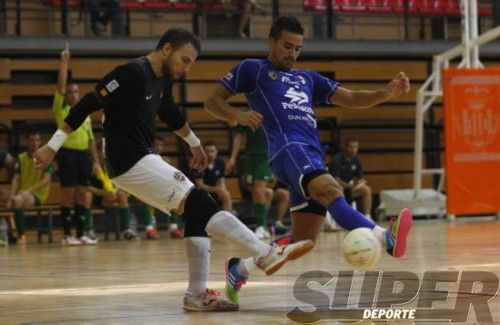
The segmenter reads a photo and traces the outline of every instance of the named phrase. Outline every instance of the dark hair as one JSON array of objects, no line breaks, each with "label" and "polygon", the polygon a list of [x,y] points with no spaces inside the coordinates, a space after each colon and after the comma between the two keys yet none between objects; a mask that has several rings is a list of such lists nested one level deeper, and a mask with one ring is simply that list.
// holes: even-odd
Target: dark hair
[{"label": "dark hair", "polygon": [[204,147],[211,146],[215,146],[216,148],[216,143],[212,140],[208,140],[204,143]]},{"label": "dark hair", "polygon": [[297,34],[304,35],[304,29],[299,21],[296,17],[288,16],[281,16],[272,25],[269,33],[269,37],[275,39],[279,39],[283,31],[285,30],[292,33]]},{"label": "dark hair", "polygon": [[359,142],[357,138],[352,136],[348,137],[344,140],[344,145],[346,145],[346,146],[350,143]]},{"label": "dark hair", "polygon": [[155,49],[156,50],[161,50],[166,43],[171,43],[173,50],[175,50],[184,45],[190,42],[194,46],[199,55],[201,52],[201,45],[200,41],[197,36],[196,36],[191,32],[183,28],[172,28],[167,30],[160,39]]},{"label": "dark hair", "polygon": [[39,131],[33,130],[28,130],[26,134],[26,139],[28,139],[33,136],[40,136],[41,138],[41,133]]}]

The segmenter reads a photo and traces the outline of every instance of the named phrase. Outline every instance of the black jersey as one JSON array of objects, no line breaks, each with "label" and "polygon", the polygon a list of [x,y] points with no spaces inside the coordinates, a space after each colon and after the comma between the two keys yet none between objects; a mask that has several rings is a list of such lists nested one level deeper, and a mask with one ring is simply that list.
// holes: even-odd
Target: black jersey
[{"label": "black jersey", "polygon": [[339,177],[343,181],[348,183],[356,177],[361,179],[363,174],[362,169],[361,161],[357,155],[349,159],[347,157],[344,152],[338,152],[334,157],[331,165],[329,168],[334,177]]},{"label": "black jersey", "polygon": [[186,122],[179,109],[174,103],[172,93],[172,81],[167,78],[158,78],[155,74],[149,61],[146,57],[141,57],[116,68],[102,79],[95,88],[94,94],[104,109],[103,123],[105,142],[106,163],[111,177],[115,177],[124,173],[143,157],[149,153],[154,153],[153,146],[157,115],[164,121],[171,120],[173,115],[184,121],[181,126]]}]

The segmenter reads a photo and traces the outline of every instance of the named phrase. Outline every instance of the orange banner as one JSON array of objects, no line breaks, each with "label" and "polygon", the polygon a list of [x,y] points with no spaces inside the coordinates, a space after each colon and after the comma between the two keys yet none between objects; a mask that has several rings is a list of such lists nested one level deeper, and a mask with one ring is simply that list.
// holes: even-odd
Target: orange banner
[{"label": "orange banner", "polygon": [[445,153],[447,203],[448,214],[475,214],[496,212],[500,211],[500,68],[489,68],[487,69],[449,69],[444,72],[444,99]]}]

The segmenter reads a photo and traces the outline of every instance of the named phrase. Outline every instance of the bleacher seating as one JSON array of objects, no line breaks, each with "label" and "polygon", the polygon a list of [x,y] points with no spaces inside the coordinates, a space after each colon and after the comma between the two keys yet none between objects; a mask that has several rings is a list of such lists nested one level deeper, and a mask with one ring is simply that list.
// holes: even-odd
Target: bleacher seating
[{"label": "bleacher seating", "polygon": [[[405,7],[404,0],[331,0],[333,11],[339,13],[373,13],[402,14],[405,12]],[[459,6],[460,0],[408,0],[408,13],[413,15],[432,16],[442,16],[446,15],[453,16],[460,16],[460,11]],[[305,11],[314,11],[323,12],[327,10],[327,0],[304,0],[303,7]],[[481,16],[491,16],[491,7],[480,5],[478,8],[478,14]]]}]

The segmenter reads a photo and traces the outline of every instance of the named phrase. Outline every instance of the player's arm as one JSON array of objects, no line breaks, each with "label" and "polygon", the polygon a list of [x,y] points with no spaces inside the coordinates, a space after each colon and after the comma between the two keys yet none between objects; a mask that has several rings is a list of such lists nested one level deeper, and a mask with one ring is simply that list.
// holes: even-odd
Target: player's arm
[{"label": "player's arm", "polygon": [[46,145],[43,146],[36,151],[34,155],[34,160],[36,168],[40,169],[51,163],[57,152],[64,143],[70,134],[76,130],[92,112],[98,110],[100,106],[97,100],[92,93],[87,93],[70,111],[69,115],[66,118],[59,126],[58,130],[53,135]]},{"label": "player's arm", "polygon": [[201,145],[201,141],[199,139],[191,129],[180,109],[174,102],[172,94],[171,82],[169,82],[165,85],[164,89],[161,107],[159,113],[159,117],[175,134],[183,139],[190,147],[191,153],[194,155],[191,163],[191,168],[198,170],[204,170],[207,165],[207,157]]},{"label": "player's arm", "polygon": [[217,179],[216,183],[216,187],[221,188],[219,189],[227,190],[225,179],[225,177],[221,177]]},{"label": "player's arm", "polygon": [[407,94],[410,90],[410,85],[408,77],[401,71],[395,78],[388,83],[385,89],[377,90],[350,90],[341,86],[330,96],[330,103],[343,107],[354,109],[367,108],[372,107],[376,105],[399,97],[403,92]]},{"label": "player's arm", "polygon": [[250,127],[254,131],[259,127],[263,120],[262,115],[252,110],[247,110],[233,107],[228,103],[228,99],[234,95],[220,84],[217,84],[211,93],[204,102],[204,106],[207,111],[215,117],[232,123],[237,122],[242,125]]},{"label": "player's arm", "polygon": [[98,83],[93,91],[86,94],[75,106],[71,108],[69,113],[47,144],[43,146],[35,152],[34,158],[37,169],[48,165],[53,160],[56,153],[72,132],[80,127],[89,115],[93,112],[105,107],[114,108],[132,104],[136,98],[137,93],[142,90],[141,85],[144,85],[144,78],[137,68],[126,65],[117,68],[107,75]]},{"label": "player's arm", "polygon": [[204,183],[203,179],[201,178],[197,178],[196,177],[195,182],[196,187],[203,189],[208,192],[211,193],[215,193],[217,190],[215,186],[210,186]]},{"label": "player's arm", "polygon": [[8,199],[6,203],[6,208],[10,209],[12,204],[12,200],[16,193],[19,188],[19,184],[20,178],[19,174],[16,172],[11,182],[10,191],[10,193]]},{"label": "player's arm", "polygon": [[244,139],[244,135],[238,132],[234,135],[233,139],[232,148],[230,157],[226,163],[225,173],[227,174],[231,172],[233,172],[235,164],[241,148]]},{"label": "player's arm", "polygon": [[67,41],[65,44],[65,49],[60,53],[61,59],[60,65],[58,73],[58,90],[60,94],[64,95],[66,92],[67,81],[68,71],[68,66],[70,57],[69,44]]}]

